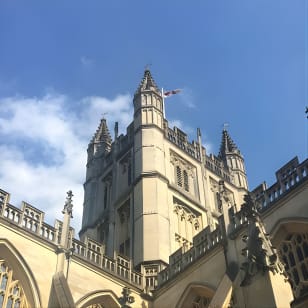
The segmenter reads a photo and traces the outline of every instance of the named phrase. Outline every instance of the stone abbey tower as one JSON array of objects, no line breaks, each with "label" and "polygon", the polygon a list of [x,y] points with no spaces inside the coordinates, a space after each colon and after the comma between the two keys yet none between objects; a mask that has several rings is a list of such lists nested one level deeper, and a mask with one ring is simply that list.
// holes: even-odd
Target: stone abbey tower
[{"label": "stone abbey tower", "polygon": [[196,140],[191,142],[185,132],[176,127],[170,128],[164,112],[164,99],[150,72],[147,68],[134,96],[134,116],[124,135],[118,133],[118,122],[114,126],[114,133],[110,132],[104,117],[88,146],[82,227],[79,233],[80,240],[75,238],[75,230],[69,225],[73,215],[73,193],[69,191],[62,211],[63,217],[52,226],[44,221],[44,212],[23,201],[20,209],[10,203],[10,194],[0,188],[0,307],[29,308],[61,307],[70,308],[201,308],[283,307],[302,308],[308,307],[308,158],[300,163],[296,156],[276,172],[276,182],[269,187],[264,182],[249,192],[243,156],[227,130],[223,128],[220,149],[217,155],[207,153],[202,144],[201,129],[196,129]]},{"label": "stone abbey tower", "polygon": [[128,126],[126,135],[118,136],[117,123],[115,125],[113,142],[105,119],[102,120],[88,147],[88,156],[86,181],[84,185],[85,193],[82,229],[80,233],[81,238],[87,236],[105,244],[107,254],[111,256],[117,251],[132,259],[135,267],[147,263],[156,264],[159,268],[168,263],[169,255],[181,247],[187,250],[192,246],[193,237],[208,225],[213,230],[217,227],[218,219],[222,211],[219,199],[219,182],[223,181],[230,199],[229,207],[236,212],[243,201],[243,195],[247,193],[247,181],[243,157],[225,128],[223,132],[219,156],[208,155],[202,144],[200,131],[198,128],[196,141],[190,142],[184,132],[177,128],[169,128],[167,120],[164,116],[163,97],[149,70],[145,70],[143,78],[134,96],[134,121]]}]

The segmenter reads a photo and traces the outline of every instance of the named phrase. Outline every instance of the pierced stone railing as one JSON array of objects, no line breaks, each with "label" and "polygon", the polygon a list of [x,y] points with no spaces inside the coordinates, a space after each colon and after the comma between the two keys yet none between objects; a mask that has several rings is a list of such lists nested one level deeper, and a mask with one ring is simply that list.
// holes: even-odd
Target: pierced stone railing
[{"label": "pierced stone railing", "polygon": [[9,203],[9,199],[10,195],[6,192],[0,189],[0,217],[11,222],[24,229],[55,244],[59,243],[58,242],[58,237],[57,237],[59,230],[51,226],[44,222],[44,213],[29,204],[23,201],[20,209],[14,206]]},{"label": "pierced stone railing", "polygon": [[267,188],[265,183],[263,183],[256,188],[252,192],[255,197],[261,211],[262,211],[270,207],[273,203],[279,199],[286,193],[298,185],[302,182],[308,179],[308,159],[299,164],[297,156],[276,172],[277,182],[272,185],[271,187]]},{"label": "pierced stone railing", "polygon": [[[69,239],[72,255],[78,256],[83,259],[97,266],[103,270],[129,282],[140,288],[143,288],[143,277],[141,273],[132,270],[132,265],[130,260],[123,256],[116,254],[114,260],[105,255],[105,246],[88,238],[83,242],[73,238],[74,234],[74,229],[70,227]],[[56,220],[54,228],[43,221],[44,217],[44,213],[25,202],[21,203],[23,208],[19,209],[9,203],[9,199],[10,195],[6,192],[0,189],[0,217],[21,228],[30,233],[40,237],[44,240],[54,244],[58,247],[62,230],[62,221]]]},{"label": "pierced stone railing", "polygon": [[118,254],[116,255],[114,259],[104,255],[105,248],[104,245],[94,241],[88,238],[86,238],[85,242],[77,241],[79,240],[74,239],[72,245],[72,254],[82,258],[104,270],[129,282],[140,287],[142,286],[142,277],[141,273],[136,272],[132,270],[132,266],[130,260]]},{"label": "pierced stone railing", "polygon": [[159,287],[167,282],[191,265],[196,261],[211,251],[215,247],[223,243],[225,237],[221,230],[221,226],[211,232],[208,227],[198,233],[193,239],[193,247],[185,252],[184,248],[182,247],[172,254],[169,258],[169,265],[165,269],[158,273],[158,285]]}]

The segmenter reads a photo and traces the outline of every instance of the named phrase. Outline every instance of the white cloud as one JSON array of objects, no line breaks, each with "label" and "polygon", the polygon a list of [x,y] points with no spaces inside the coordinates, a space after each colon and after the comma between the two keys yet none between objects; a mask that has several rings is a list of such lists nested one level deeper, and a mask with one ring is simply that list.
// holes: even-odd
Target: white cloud
[{"label": "white cloud", "polygon": [[74,196],[73,225],[78,233],[81,226],[83,195],[83,185],[86,168],[86,149],[89,141],[96,130],[103,113],[107,112],[108,123],[112,135],[112,128],[115,121],[119,121],[120,127],[120,133],[127,126],[132,118],[132,98],[128,95],[120,95],[112,100],[101,97],[86,97],[78,101],[72,102],[68,96],[52,93],[40,98],[36,97],[28,98],[17,96],[0,99],[1,112],[0,117],[0,159],[1,163],[0,176],[0,187],[11,194],[11,203],[18,207],[21,199],[46,212],[45,219],[52,224],[54,219],[62,217],[61,211],[65,201],[67,191],[72,189]]},{"label": "white cloud", "polygon": [[[54,91],[50,91],[44,97],[24,97],[20,96],[0,98],[0,159],[1,163],[0,174],[0,187],[11,194],[11,203],[19,208],[22,199],[46,213],[45,218],[48,223],[53,224],[55,218],[62,219],[62,212],[67,190],[72,190],[74,195],[73,199],[74,207],[72,224],[78,233],[81,226],[83,195],[83,186],[86,170],[86,153],[87,145],[98,127],[101,116],[105,115],[112,136],[115,121],[119,121],[119,132],[125,134],[126,127],[131,123],[133,110],[132,97],[127,94],[117,96],[111,100],[103,97],[95,96],[85,97],[74,101],[67,96],[59,94]],[[195,139],[195,130],[179,120],[172,120],[168,122],[170,127],[176,126]],[[208,153],[211,146],[203,135],[203,141]]]}]

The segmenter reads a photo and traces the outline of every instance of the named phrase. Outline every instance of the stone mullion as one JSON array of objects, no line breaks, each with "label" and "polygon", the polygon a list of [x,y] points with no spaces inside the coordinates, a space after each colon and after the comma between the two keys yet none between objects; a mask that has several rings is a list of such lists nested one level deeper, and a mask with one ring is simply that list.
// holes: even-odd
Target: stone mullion
[{"label": "stone mullion", "polygon": [[[299,281],[298,285],[299,287],[300,282],[304,280],[303,277],[300,265],[301,265],[301,262],[298,257],[296,247],[297,249],[296,237],[295,239],[296,235],[297,234],[293,234],[291,241],[291,246],[295,261],[295,266],[292,268],[295,268],[297,271],[299,277]],[[295,241],[295,245],[294,243]]]}]

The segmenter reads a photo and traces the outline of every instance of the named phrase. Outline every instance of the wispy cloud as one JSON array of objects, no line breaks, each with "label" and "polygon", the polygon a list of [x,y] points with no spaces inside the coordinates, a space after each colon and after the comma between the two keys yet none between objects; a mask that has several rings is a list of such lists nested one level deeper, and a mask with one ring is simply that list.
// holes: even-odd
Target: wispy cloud
[{"label": "wispy cloud", "polygon": [[85,56],[81,56],[80,59],[81,64],[83,68],[88,69],[92,68],[94,64],[94,60],[90,58]]},{"label": "wispy cloud", "polygon": [[180,93],[179,98],[180,96],[181,101],[186,107],[191,108],[196,108],[196,104],[195,106],[193,91],[190,88],[186,87],[184,87]]},{"label": "wispy cloud", "polygon": [[17,205],[24,200],[45,211],[47,221],[52,224],[54,217],[61,218],[61,211],[65,201],[66,191],[71,189],[74,194],[74,215],[73,224],[78,232],[81,225],[83,194],[83,184],[85,176],[86,154],[87,145],[96,128],[103,113],[108,112],[108,122],[111,133],[114,121],[119,121],[122,133],[132,118],[132,101],[130,95],[119,95],[112,100],[101,97],[86,97],[72,103],[68,96],[54,93],[39,97],[9,97],[0,99],[1,112],[0,117],[0,158],[1,162],[0,177],[0,184],[1,188],[11,193],[11,203]]},{"label": "wispy cloud", "polygon": [[168,124],[170,128],[176,127],[180,129],[188,135],[191,136],[195,133],[193,132],[195,132],[193,128],[185,124],[182,120],[176,119],[170,119],[172,120],[168,120]]}]

